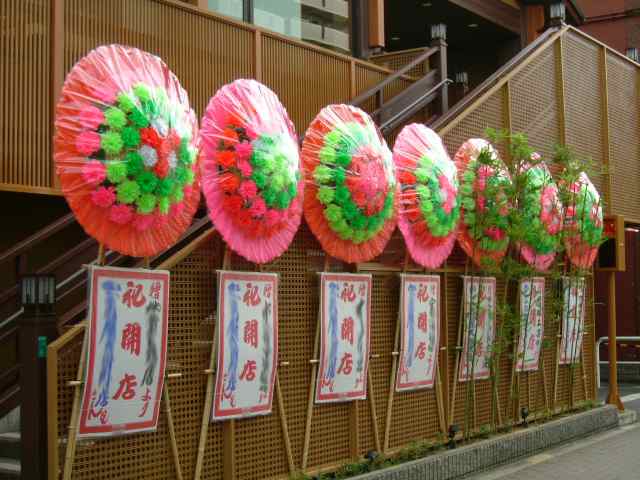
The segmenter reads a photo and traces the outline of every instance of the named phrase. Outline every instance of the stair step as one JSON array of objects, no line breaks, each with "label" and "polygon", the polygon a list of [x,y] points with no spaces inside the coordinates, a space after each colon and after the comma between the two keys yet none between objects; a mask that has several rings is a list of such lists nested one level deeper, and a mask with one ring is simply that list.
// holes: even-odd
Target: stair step
[{"label": "stair step", "polygon": [[0,479],[15,479],[20,478],[21,468],[20,461],[12,459],[4,458],[0,458]]},{"label": "stair step", "polygon": [[7,458],[16,460],[20,461],[21,449],[21,439],[20,432],[7,432],[5,433],[0,433],[0,458]]}]

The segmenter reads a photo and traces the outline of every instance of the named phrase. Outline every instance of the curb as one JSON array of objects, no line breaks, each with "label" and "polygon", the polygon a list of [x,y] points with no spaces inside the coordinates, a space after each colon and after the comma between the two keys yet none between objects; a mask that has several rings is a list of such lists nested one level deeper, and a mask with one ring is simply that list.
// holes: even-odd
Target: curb
[{"label": "curb", "polygon": [[536,426],[492,439],[486,440],[443,453],[430,456],[385,469],[353,477],[359,480],[451,480],[498,466],[572,440],[617,427],[620,423],[616,407],[608,405]]}]

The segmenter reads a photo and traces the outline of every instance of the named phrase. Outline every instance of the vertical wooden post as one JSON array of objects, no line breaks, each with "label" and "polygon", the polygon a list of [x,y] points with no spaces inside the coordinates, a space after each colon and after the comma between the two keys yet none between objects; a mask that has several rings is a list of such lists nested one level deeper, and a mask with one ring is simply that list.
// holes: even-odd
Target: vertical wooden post
[{"label": "vertical wooden post", "polygon": [[50,33],[49,37],[50,43],[50,104],[49,108],[50,116],[50,126],[51,130],[50,135],[51,140],[50,155],[50,170],[51,180],[50,185],[54,188],[60,188],[58,177],[55,173],[55,164],[53,160],[53,137],[55,117],[55,111],[58,100],[64,81],[64,51],[65,47],[64,42],[64,0],[51,0],[50,5]]},{"label": "vertical wooden post", "polygon": [[563,60],[563,36],[560,36],[555,43],[556,55],[556,82],[557,86],[556,90],[557,94],[558,109],[559,141],[560,145],[565,145],[567,143],[566,132],[566,117],[565,94],[565,86],[564,84],[565,80]]},{"label": "vertical wooden post", "polygon": [[78,367],[73,402],[71,417],[70,421],[63,473],[63,480],[70,480],[72,472],[75,455],[75,451],[77,443],[77,436],[80,417],[82,386],[82,382],[84,375],[84,370],[86,361],[88,338],[85,329],[81,353]]},{"label": "vertical wooden post", "polygon": [[[442,38],[432,39],[431,46],[439,48],[439,54],[437,60],[437,66],[439,73],[438,81],[443,81],[448,78],[447,63],[447,44],[446,39]],[[448,86],[445,82],[441,88],[440,103],[440,114],[443,115],[449,110],[448,90]]]},{"label": "vertical wooden post", "polygon": [[279,379],[279,374],[276,373],[275,385],[277,401],[281,423],[281,425],[289,469],[290,474],[295,474],[295,466],[293,458],[290,439],[284,406],[284,402]]},{"label": "vertical wooden post", "polygon": [[359,455],[359,417],[359,408],[361,401],[356,400],[349,403],[349,426],[350,448],[350,457],[353,459],[357,459]]},{"label": "vertical wooden post", "polygon": [[616,340],[617,336],[616,329],[616,272],[609,272],[609,321],[608,326],[609,348],[609,391],[606,403],[616,405],[620,411],[624,411],[624,407],[619,396],[617,378],[617,344]]},{"label": "vertical wooden post", "polygon": [[441,311],[443,315],[441,322],[441,342],[442,346],[440,350],[440,369],[442,374],[441,383],[441,394],[444,410],[445,426],[449,411],[449,402],[447,401],[449,397],[449,352],[448,347],[449,343],[448,326],[449,315],[448,304],[448,285],[449,279],[447,262],[445,260],[445,267],[443,277],[443,282],[442,286],[443,290],[441,297],[443,299]]},{"label": "vertical wooden post", "polygon": [[607,52],[607,47],[603,45],[600,50],[601,97],[602,101],[601,107],[602,109],[602,116],[603,154],[602,162],[605,167],[605,173],[606,177],[605,186],[605,210],[607,214],[611,214],[611,207],[612,199],[611,195],[612,189],[612,180],[610,160],[611,154],[610,131],[608,83]]},{"label": "vertical wooden post", "polygon": [[230,480],[236,479],[236,466],[235,443],[235,420],[224,421],[223,426],[223,478]]},{"label": "vertical wooden post", "polygon": [[254,32],[254,76],[257,81],[262,81],[262,33],[259,29]]},{"label": "vertical wooden post", "polygon": [[399,351],[400,337],[400,310],[399,310],[396,327],[394,345],[392,355],[392,365],[390,375],[390,387],[387,408],[383,448],[383,453],[388,450],[392,416],[392,410],[396,379],[398,358],[401,352]]},{"label": "vertical wooden post", "polygon": [[178,450],[172,413],[170,405],[170,400],[168,392],[168,377],[166,377],[163,389],[163,399],[165,406],[165,410],[166,414],[172,452],[174,460],[176,478],[179,480],[183,479]]},{"label": "vertical wooden post", "polygon": [[378,425],[373,385],[373,381],[371,371],[371,363],[370,361],[368,368],[367,374],[368,378],[368,394],[370,405],[371,416],[374,438],[375,447],[377,452],[382,452],[381,447]]}]

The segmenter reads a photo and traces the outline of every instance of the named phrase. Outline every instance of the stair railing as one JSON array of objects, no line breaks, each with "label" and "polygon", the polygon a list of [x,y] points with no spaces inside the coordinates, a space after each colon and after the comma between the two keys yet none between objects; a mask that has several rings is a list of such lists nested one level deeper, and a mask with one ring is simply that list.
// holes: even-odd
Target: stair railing
[{"label": "stair railing", "polygon": [[[447,44],[443,39],[436,39],[430,48],[426,49],[423,53],[387,77],[381,82],[357,96],[350,103],[351,105],[361,107],[367,102],[374,98],[374,110],[370,113],[373,119],[378,125],[384,136],[439,97],[440,102],[438,115],[443,115],[448,109],[448,84],[453,82],[447,78],[446,54]],[[434,67],[422,77],[386,102],[384,98],[384,90],[394,82],[405,76],[418,65],[428,62],[434,63]]]}]

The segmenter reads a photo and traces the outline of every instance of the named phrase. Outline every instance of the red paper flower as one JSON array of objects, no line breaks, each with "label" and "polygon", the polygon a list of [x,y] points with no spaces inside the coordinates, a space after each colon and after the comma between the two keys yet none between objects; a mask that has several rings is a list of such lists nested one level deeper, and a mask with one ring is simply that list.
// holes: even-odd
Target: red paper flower
[{"label": "red paper flower", "polygon": [[223,130],[222,134],[222,138],[224,142],[227,146],[232,146],[239,142],[239,138],[237,133],[234,129],[228,128],[227,128]]},{"label": "red paper flower", "polygon": [[159,136],[157,132],[154,128],[148,127],[149,128],[144,128],[140,130],[140,135],[142,143],[146,144],[156,149],[159,149],[162,142],[162,140]]},{"label": "red paper flower", "polygon": [[159,159],[154,168],[154,170],[156,174],[159,178],[164,178],[168,175],[169,171],[169,165],[168,161],[166,157],[161,157],[163,158]]},{"label": "red paper flower", "polygon": [[217,163],[221,166],[228,169],[234,167],[236,162],[235,155],[232,151],[225,150],[217,152]]},{"label": "red paper flower", "polygon": [[234,192],[239,189],[240,182],[240,178],[233,174],[229,173],[225,173],[220,176],[220,185],[223,190],[228,193]]},{"label": "red paper flower", "polygon": [[241,211],[244,203],[242,198],[238,195],[230,195],[225,197],[224,202],[224,207],[228,210],[232,212]]}]

